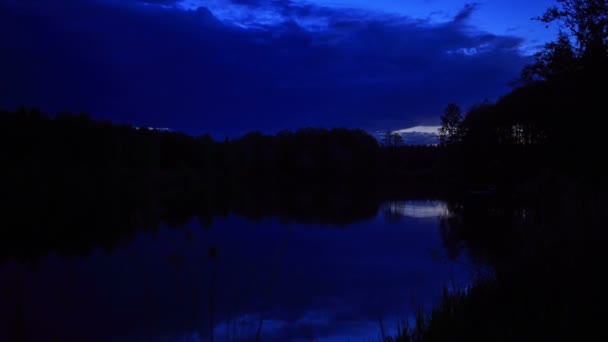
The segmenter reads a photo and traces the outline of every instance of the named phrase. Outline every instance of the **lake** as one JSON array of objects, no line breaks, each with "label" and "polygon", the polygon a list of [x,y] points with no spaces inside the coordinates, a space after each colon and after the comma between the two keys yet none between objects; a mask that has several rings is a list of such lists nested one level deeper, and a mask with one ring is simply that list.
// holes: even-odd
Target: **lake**
[{"label": "lake", "polygon": [[37,260],[25,262],[9,258],[0,267],[0,340],[21,339],[35,341],[361,341],[379,340],[382,325],[387,333],[394,333],[398,323],[410,319],[418,307],[428,309],[439,300],[443,286],[465,286],[470,282],[472,269],[466,257],[447,258],[440,232],[440,218],[449,214],[447,205],[441,201],[420,200],[384,203],[372,218],[352,223],[306,223],[281,217],[269,217],[253,220],[232,214],[214,218],[212,223],[201,224],[195,217],[181,227],[168,227],[162,224],[151,230],[139,231],[131,238],[117,241],[112,249],[96,248],[82,256],[61,256],[53,252]]}]

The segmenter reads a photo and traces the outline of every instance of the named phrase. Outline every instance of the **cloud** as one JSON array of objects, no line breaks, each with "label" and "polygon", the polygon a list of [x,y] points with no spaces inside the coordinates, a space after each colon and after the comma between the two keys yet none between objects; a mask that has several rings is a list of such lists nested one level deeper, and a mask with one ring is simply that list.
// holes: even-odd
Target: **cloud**
[{"label": "cloud", "polygon": [[37,106],[49,111],[69,110],[91,112],[94,116],[144,126],[167,127],[196,134],[206,131],[222,134],[241,134],[249,130],[273,131],[304,126],[343,126],[385,130],[424,124],[436,124],[443,107],[455,99],[463,106],[500,95],[528,59],[519,52],[523,40],[514,36],[499,36],[477,30],[466,22],[477,7],[469,4],[449,22],[437,23],[400,16],[352,10],[341,10],[292,1],[233,0],[217,8],[199,7],[195,10],[185,10],[175,1],[144,1],[165,6],[141,6],[143,1],[90,0],[53,2],[33,0],[26,2],[0,0],[0,37],[6,48],[0,68],[7,86],[0,90],[0,107]]},{"label": "cloud", "polygon": [[144,3],[167,5],[175,5],[181,1],[179,0],[137,0]]},{"label": "cloud", "polygon": [[441,126],[417,126],[409,128],[403,129],[402,129],[394,131],[394,132],[399,134],[410,133],[421,133],[432,134],[437,135]]},{"label": "cloud", "polygon": [[467,3],[462,10],[457,13],[453,20],[456,23],[461,23],[466,22],[470,19],[474,12],[478,10],[481,4],[477,3]]},{"label": "cloud", "polygon": [[[408,145],[437,145],[439,142],[438,130],[441,126],[417,126],[409,128],[396,130],[391,132],[396,133],[401,136],[403,140],[403,144]],[[377,131],[372,135],[381,143],[384,139],[385,134],[386,136],[386,131]]]},{"label": "cloud", "polygon": [[232,0],[229,2],[240,5],[255,6],[259,6],[271,3],[276,3],[280,5],[281,4],[289,3],[291,1],[273,1],[273,2],[265,0]]}]

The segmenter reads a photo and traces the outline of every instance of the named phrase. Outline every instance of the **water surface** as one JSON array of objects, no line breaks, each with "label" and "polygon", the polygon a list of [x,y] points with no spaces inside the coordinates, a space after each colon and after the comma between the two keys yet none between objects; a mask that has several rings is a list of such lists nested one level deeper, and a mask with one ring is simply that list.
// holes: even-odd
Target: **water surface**
[{"label": "water surface", "polygon": [[341,225],[295,223],[272,217],[253,222],[234,215],[214,219],[211,226],[201,225],[195,218],[182,227],[170,228],[162,225],[154,231],[141,232],[133,239],[120,243],[111,251],[96,249],[87,256],[64,258],[54,253],[33,263],[21,263],[10,259],[0,266],[0,340],[14,337],[37,341],[200,341],[235,341],[250,340],[273,341],[366,341],[379,338],[381,322],[389,332],[394,330],[398,321],[408,318],[418,306],[428,307],[436,302],[444,285],[461,285],[468,282],[470,270],[464,260],[447,261],[439,232],[440,216],[447,214],[447,206],[441,201],[409,201],[385,203],[375,217],[364,222]]}]

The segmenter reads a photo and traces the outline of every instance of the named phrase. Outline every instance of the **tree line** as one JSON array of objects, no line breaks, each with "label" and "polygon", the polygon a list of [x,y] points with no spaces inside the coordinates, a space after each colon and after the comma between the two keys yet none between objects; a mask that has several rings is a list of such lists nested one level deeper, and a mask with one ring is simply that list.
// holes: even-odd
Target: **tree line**
[{"label": "tree line", "polygon": [[523,69],[519,78],[513,82],[513,89],[494,102],[485,101],[475,105],[464,114],[455,103],[448,104],[441,118],[440,142],[455,154],[459,154],[469,174],[480,175],[494,175],[494,181],[504,181],[505,173],[516,178],[547,168],[575,174],[594,174],[599,177],[605,170],[605,154],[592,153],[603,147],[605,126],[601,123],[606,109],[603,86],[608,76],[608,6],[605,0],[560,0],[541,16],[534,19],[544,24],[555,23],[560,28],[557,37],[534,55],[534,61]]},{"label": "tree line", "polygon": [[126,171],[139,172],[151,175],[166,174],[177,175],[195,183],[210,186],[214,184],[279,183],[310,183],[331,185],[335,181],[376,183],[388,178],[407,175],[408,170],[423,171],[430,174],[439,172],[436,147],[430,146],[403,146],[399,143],[381,145],[374,137],[360,129],[326,128],[305,128],[294,131],[284,130],[274,135],[252,132],[239,138],[214,141],[209,134],[194,137],[182,133],[120,125],[94,120],[86,114],[61,113],[51,117],[35,109],[21,109],[14,111],[0,111],[0,122],[5,129],[0,139],[3,158],[9,170],[31,169],[37,172],[48,173],[54,170],[81,169],[84,174],[97,170],[119,174]]},{"label": "tree line", "polygon": [[544,24],[557,23],[560,29],[557,37],[534,56],[534,62],[524,68],[513,89],[495,102],[482,102],[463,113],[456,104],[449,104],[442,115],[441,146],[449,151],[449,165],[460,167],[468,184],[496,183],[505,190],[492,194],[470,193],[449,201],[449,214],[442,218],[440,231],[450,259],[465,252],[473,260],[491,267],[491,274],[479,274],[472,284],[445,290],[439,304],[429,313],[419,313],[414,326],[385,341],[493,341],[592,340],[605,335],[601,320],[608,296],[602,285],[603,249],[608,239],[606,231],[606,155],[603,151],[605,129],[602,118],[606,110],[604,84],[608,71],[608,0],[558,0],[537,20]]},{"label": "tree line", "polygon": [[383,200],[402,194],[404,187],[410,195],[437,196],[422,183],[435,184],[432,174],[438,170],[435,147],[381,146],[376,139],[362,130],[306,128],[295,131],[282,131],[274,135],[253,132],[239,138],[214,141],[208,133],[197,137],[175,132],[135,127],[94,120],[86,114],[61,113],[51,117],[36,109],[20,109],[16,111],[0,111],[0,155],[3,161],[0,171],[0,198],[4,213],[0,230],[0,261],[7,256],[35,259],[54,249],[69,255],[85,254],[98,245],[110,251],[117,242],[134,236],[139,229],[155,229],[161,223],[171,226],[182,226],[194,217],[207,226],[217,217],[233,213],[255,220],[275,215],[286,221],[344,224],[373,217]]}]

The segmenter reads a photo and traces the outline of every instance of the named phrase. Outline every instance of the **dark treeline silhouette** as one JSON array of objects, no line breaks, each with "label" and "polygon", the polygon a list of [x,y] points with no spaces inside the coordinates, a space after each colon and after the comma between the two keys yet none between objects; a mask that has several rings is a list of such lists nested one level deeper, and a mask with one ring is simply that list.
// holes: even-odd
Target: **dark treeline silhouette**
[{"label": "dark treeline silhouette", "polygon": [[355,182],[363,186],[362,180],[374,184],[391,176],[401,176],[412,170],[424,170],[426,174],[439,174],[436,146],[403,146],[396,144],[381,146],[377,140],[362,130],[311,128],[300,129],[294,132],[285,130],[273,135],[252,132],[238,139],[216,142],[207,134],[195,138],[184,134],[144,128],[140,129],[125,125],[115,125],[109,122],[96,122],[86,115],[59,114],[53,119],[35,109],[21,109],[15,112],[0,112],[0,118],[6,133],[0,138],[4,148],[4,158],[10,167],[17,168],[42,166],[48,169],[69,167],[150,170],[167,172],[188,180],[188,185],[196,184],[207,187],[213,184],[247,184],[253,182],[273,186],[285,183],[314,184],[323,183],[327,185]]},{"label": "dark treeline silhouette", "polygon": [[486,181],[503,182],[521,181],[544,169],[556,169],[574,175],[603,175],[606,170],[605,154],[595,152],[604,144],[604,126],[599,122],[606,109],[603,86],[608,76],[607,25],[608,6],[604,0],[565,0],[557,2],[559,6],[550,8],[543,16],[535,19],[545,23],[556,22],[560,25],[560,31],[555,41],[549,43],[535,55],[535,61],[523,69],[520,78],[514,82],[514,89],[493,103],[486,101],[474,106],[465,115],[455,115],[459,110],[455,104],[449,104],[442,118],[442,143],[454,150],[452,154],[460,153],[470,179],[491,178]]},{"label": "dark treeline silhouette", "polygon": [[453,257],[465,252],[478,262],[491,267],[491,274],[479,274],[479,279],[468,286],[445,291],[441,303],[429,314],[420,313],[413,328],[401,333],[396,341],[494,341],[587,340],[607,336],[600,321],[607,304],[606,290],[602,287],[603,249],[608,241],[606,208],[608,189],[606,182],[606,154],[602,152],[605,127],[599,123],[606,109],[603,85],[608,75],[608,0],[558,0],[556,6],[537,19],[543,23],[558,22],[561,29],[556,40],[535,55],[535,61],[524,69],[513,90],[494,103],[482,102],[463,114],[455,103],[448,105],[442,117],[441,143],[447,150],[448,165],[460,168],[463,182],[469,189],[464,195],[450,200],[450,213],[443,218],[441,232],[448,256]]},{"label": "dark treeline silhouette", "polygon": [[88,254],[97,245],[109,251],[120,241],[134,237],[138,229],[154,229],[161,223],[179,227],[195,216],[205,225],[210,225],[215,217],[233,213],[254,220],[272,216],[286,222],[317,223],[341,225],[374,217],[383,201],[401,196],[437,197],[441,189],[435,179],[438,170],[436,147],[380,146],[376,140],[362,130],[332,129],[302,129],[295,132],[283,131],[275,135],[250,133],[238,139],[216,142],[208,135],[194,137],[179,133],[95,121],[86,115],[59,114],[52,118],[35,109],[21,109],[14,112],[0,112],[0,124],[4,129],[0,142],[3,165],[1,181],[4,223],[0,231],[0,258],[11,256],[21,259],[35,259],[53,250],[66,255]]}]

